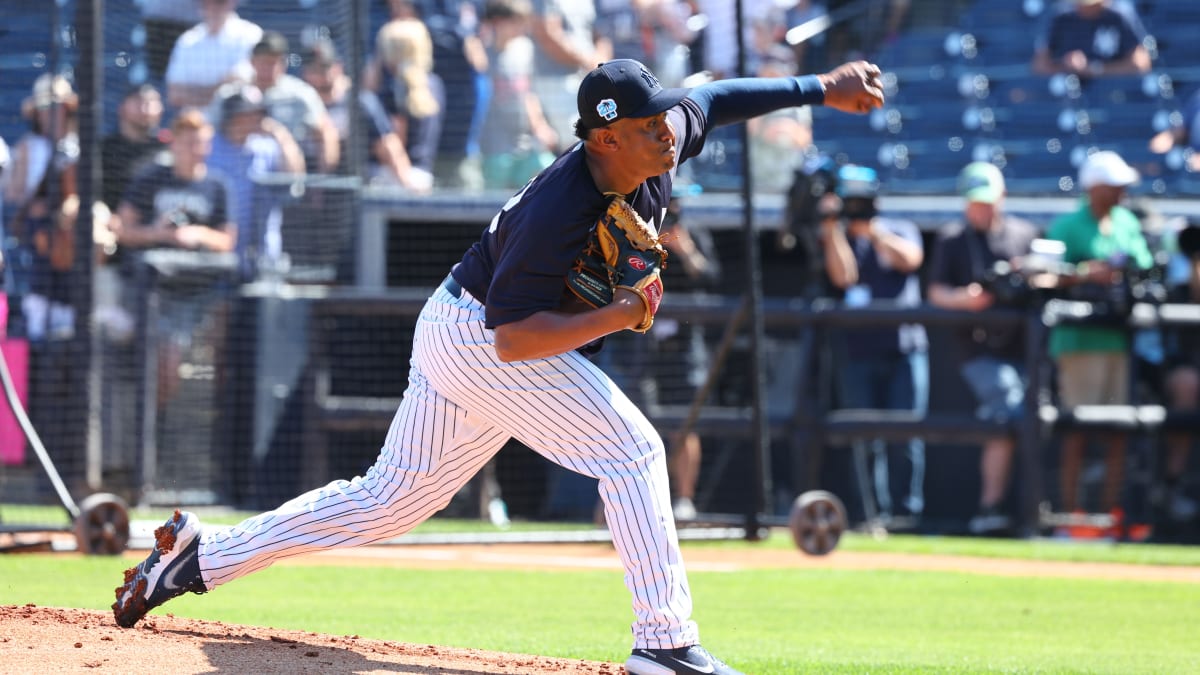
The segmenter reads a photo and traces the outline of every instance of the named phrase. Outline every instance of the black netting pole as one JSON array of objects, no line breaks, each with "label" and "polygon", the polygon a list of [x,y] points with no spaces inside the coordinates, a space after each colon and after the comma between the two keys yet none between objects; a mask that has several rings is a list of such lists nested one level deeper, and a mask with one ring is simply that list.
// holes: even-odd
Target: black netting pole
[{"label": "black netting pole", "polygon": [[[768,512],[768,500],[772,492],[770,452],[770,439],[765,411],[765,347],[760,255],[757,229],[754,222],[753,185],[750,164],[750,144],[747,124],[742,123],[739,130],[742,147],[741,159],[743,218],[746,264],[746,291],[749,309],[749,328],[751,352],[752,428],[752,473],[751,498],[746,515],[746,538],[753,540],[760,538],[761,517]],[[737,71],[740,76],[747,76],[746,70],[743,1],[737,0],[735,8],[737,47]]]},{"label": "black netting pole", "polygon": [[[350,16],[345,19],[346,41],[349,47],[345,56],[345,69],[352,75],[350,97],[350,109],[355,111],[361,90],[361,76],[364,66],[363,50],[367,48],[367,23],[369,19],[369,3],[365,0],[350,0]],[[344,146],[347,157],[347,174],[367,179],[367,162],[369,158],[363,155],[361,137],[367,132],[362,127],[360,114],[349,114],[349,133]]]},{"label": "black netting pole", "polygon": [[[74,259],[70,274],[69,302],[75,313],[75,333],[70,345],[65,390],[68,399],[62,409],[73,412],[65,422],[69,427],[60,437],[72,447],[69,456],[85,458],[88,445],[88,414],[94,407],[89,394],[90,369],[92,360],[91,318],[93,305],[93,217],[91,205],[99,199],[100,189],[99,157],[103,115],[103,0],[78,0],[73,21],[78,58],[75,67],[75,78],[79,99],[78,117],[80,152],[77,168],[79,211],[75,225]],[[99,466],[81,466],[91,483],[99,483]]]}]

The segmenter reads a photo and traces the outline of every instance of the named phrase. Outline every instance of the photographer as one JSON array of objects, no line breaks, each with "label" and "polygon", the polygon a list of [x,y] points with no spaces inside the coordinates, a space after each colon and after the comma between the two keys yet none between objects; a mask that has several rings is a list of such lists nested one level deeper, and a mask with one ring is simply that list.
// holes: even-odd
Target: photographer
[{"label": "photographer", "polygon": [[[1200,409],[1200,327],[1175,325],[1163,327],[1164,364],[1165,368],[1164,388],[1169,406],[1172,411],[1195,413]],[[1182,522],[1194,519],[1199,509],[1195,500],[1188,496],[1182,480],[1196,434],[1177,431],[1167,434],[1164,473],[1166,491],[1164,504],[1167,514],[1174,520]],[[1180,255],[1186,259],[1188,271],[1187,280],[1169,289],[1167,299],[1169,303],[1200,304],[1200,222],[1192,222],[1179,233],[1177,241]]]},{"label": "photographer", "polygon": [[[835,192],[822,196],[818,209],[825,270],[832,284],[843,291],[845,307],[863,307],[869,304],[910,307],[921,304],[919,280],[916,273],[925,258],[920,233],[914,222],[878,216],[876,202],[879,184],[875,170],[866,167],[846,165],[837,170]],[[877,328],[858,328],[839,331],[834,340],[839,403],[842,408],[884,410],[909,410],[922,416],[927,408],[929,378],[928,369],[927,338],[922,325],[888,326]],[[909,439],[905,450],[911,468],[901,505],[915,521],[923,512],[924,442],[918,438]],[[874,460],[875,497],[882,522],[886,525],[894,515],[891,484],[902,482],[889,473],[887,446],[881,438],[869,442]],[[858,440],[853,444],[856,467],[861,483],[865,483],[868,444]],[[864,504],[870,504],[870,495],[863,494]]]},{"label": "photographer", "polygon": [[[1031,222],[1003,213],[1005,182],[999,169],[988,162],[969,163],[959,175],[959,190],[966,202],[963,221],[949,224],[939,234],[929,272],[928,300],[934,305],[949,310],[980,312],[999,306],[1019,306],[1024,298],[992,283],[994,271],[1003,263],[1017,268],[1021,257],[1027,255],[1038,230]],[[977,415],[982,419],[1008,422],[1021,416],[1026,386],[1024,368],[1024,331],[1022,326],[987,327],[965,327],[957,333],[964,359],[960,373],[978,401]],[[1001,508],[1010,476],[1015,440],[1010,434],[985,440],[980,459],[981,486],[978,512],[967,524],[972,534],[994,534],[1008,530],[1011,521]]]},{"label": "photographer", "polygon": [[[1065,244],[1064,262],[1076,265],[1076,274],[1058,276],[1058,287],[1075,293],[1079,297],[1105,297],[1110,289],[1122,284],[1126,268],[1149,269],[1154,261],[1136,216],[1121,204],[1126,188],[1139,180],[1139,173],[1114,152],[1101,150],[1088,157],[1080,170],[1078,184],[1086,193],[1078,209],[1054,219],[1046,236]],[[1067,324],[1053,327],[1049,341],[1049,352],[1057,366],[1060,405],[1069,408],[1085,405],[1128,405],[1130,385],[1130,335],[1125,325]],[[1062,509],[1069,513],[1079,508],[1078,483],[1087,436],[1083,431],[1074,430],[1064,433],[1061,444],[1060,495]],[[1107,433],[1106,467],[1101,506],[1105,513],[1118,508],[1128,439],[1121,433]]]}]

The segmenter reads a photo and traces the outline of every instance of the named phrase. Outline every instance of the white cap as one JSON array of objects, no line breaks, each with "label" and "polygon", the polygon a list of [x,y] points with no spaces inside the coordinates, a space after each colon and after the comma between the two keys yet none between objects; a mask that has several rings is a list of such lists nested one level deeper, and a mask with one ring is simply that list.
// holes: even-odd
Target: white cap
[{"label": "white cap", "polygon": [[1129,186],[1139,181],[1140,176],[1137,170],[1127,164],[1121,156],[1112,151],[1100,151],[1089,156],[1080,169],[1079,178],[1079,184],[1081,188],[1086,190],[1101,185],[1119,187]]}]

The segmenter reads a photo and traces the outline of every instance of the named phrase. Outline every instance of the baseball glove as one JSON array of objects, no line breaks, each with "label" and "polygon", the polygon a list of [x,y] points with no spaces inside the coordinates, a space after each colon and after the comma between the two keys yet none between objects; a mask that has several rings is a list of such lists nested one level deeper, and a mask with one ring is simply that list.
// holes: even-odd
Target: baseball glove
[{"label": "baseball glove", "polygon": [[616,289],[623,288],[636,293],[645,304],[644,320],[632,330],[645,333],[651,326],[663,295],[660,273],[665,266],[667,252],[657,234],[620,195],[614,195],[604,213],[593,228],[584,249],[574,263],[566,278],[567,287],[579,298],[593,308],[605,306],[613,301]]}]

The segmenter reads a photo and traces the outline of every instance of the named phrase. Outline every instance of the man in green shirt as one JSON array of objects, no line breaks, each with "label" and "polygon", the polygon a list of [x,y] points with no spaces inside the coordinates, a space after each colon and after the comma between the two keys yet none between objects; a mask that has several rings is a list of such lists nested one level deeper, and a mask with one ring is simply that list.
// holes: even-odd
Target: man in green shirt
[{"label": "man in green shirt", "polygon": [[[1120,205],[1126,187],[1138,181],[1138,173],[1113,151],[1103,151],[1092,154],[1080,169],[1079,187],[1087,193],[1077,211],[1060,216],[1051,224],[1046,237],[1065,243],[1064,262],[1076,264],[1078,273],[1073,277],[1062,277],[1060,285],[1094,284],[1109,286],[1120,281],[1124,268],[1150,268],[1154,259],[1142,234],[1140,222],[1130,210]],[[1050,337],[1049,351],[1057,366],[1060,404],[1069,408],[1085,405],[1123,405],[1129,402],[1130,337],[1123,327],[1087,325],[1063,325],[1054,327]],[[1078,509],[1078,482],[1087,435],[1080,431],[1070,431],[1063,435],[1061,446],[1060,484],[1062,509],[1068,513]],[[1107,439],[1106,468],[1101,507],[1106,513],[1117,507],[1122,484],[1127,438],[1122,434],[1108,434]]]}]

